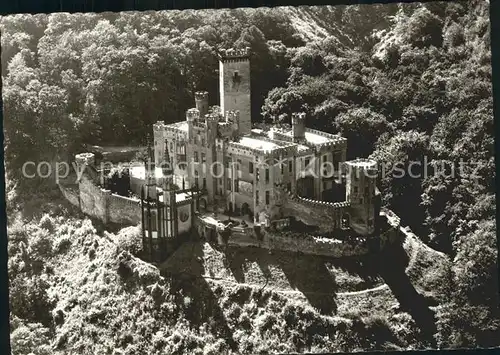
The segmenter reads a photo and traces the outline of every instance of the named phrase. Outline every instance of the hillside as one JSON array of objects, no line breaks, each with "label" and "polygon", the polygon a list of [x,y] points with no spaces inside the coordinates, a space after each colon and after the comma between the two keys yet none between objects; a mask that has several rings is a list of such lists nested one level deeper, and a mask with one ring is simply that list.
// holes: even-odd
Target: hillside
[{"label": "hillside", "polygon": [[[210,11],[169,11],[138,13],[22,15],[1,17],[5,158],[8,187],[9,243],[13,346],[16,354],[83,353],[192,353],[324,351],[438,347],[487,347],[499,345],[500,314],[498,303],[494,143],[489,4],[487,0],[367,6],[312,7]],[[135,230],[106,231],[66,205],[50,179],[25,179],[21,173],[25,161],[69,161],[87,146],[142,146],[157,119],[168,123],[185,118],[185,110],[193,106],[195,90],[208,90],[211,106],[218,103],[217,49],[231,46],[252,48],[252,114],[255,122],[288,121],[291,112],[306,112],[306,126],[340,134],[348,139],[348,159],[369,156],[389,168],[379,182],[384,207],[392,209],[415,233],[400,248],[366,260],[333,260],[244,249],[220,250],[198,242],[184,245],[160,271],[133,256],[138,247]],[[417,175],[397,177],[390,173],[396,165]],[[456,172],[464,161],[465,171]]]},{"label": "hillside", "polygon": [[[359,260],[330,260],[276,252],[271,255],[264,251],[253,249],[238,249],[226,251],[230,261],[226,265],[224,253],[207,244],[193,243],[184,244],[160,270],[134,257],[129,251],[134,251],[138,231],[131,227],[118,233],[105,232],[86,218],[79,218],[63,201],[53,200],[46,213],[23,225],[19,220],[8,225],[11,242],[9,246],[13,304],[12,313],[12,338],[13,354],[88,353],[158,354],[162,353],[179,354],[189,352],[195,354],[235,353],[352,351],[366,349],[424,348],[433,345],[432,336],[421,334],[424,327],[413,320],[416,305],[406,306],[405,294],[397,294],[401,283],[394,280],[380,263],[388,258]],[[449,264],[447,258],[426,247],[416,239],[406,241],[404,249],[393,252],[401,254],[403,265],[396,264],[392,258],[390,268],[401,270],[403,277],[427,298],[431,308],[441,303],[443,293],[437,286],[444,284],[445,270]],[[42,301],[44,314],[31,315],[30,310],[39,309]],[[59,212],[49,211],[57,205],[62,206]]]}]

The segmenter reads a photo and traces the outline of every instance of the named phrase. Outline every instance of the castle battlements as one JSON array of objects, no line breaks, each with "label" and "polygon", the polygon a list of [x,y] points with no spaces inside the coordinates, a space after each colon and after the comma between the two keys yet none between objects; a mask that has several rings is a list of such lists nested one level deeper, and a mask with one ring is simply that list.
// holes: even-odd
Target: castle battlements
[{"label": "castle battlements", "polygon": [[196,92],[195,93],[195,100],[208,100],[208,95],[210,94],[206,91],[198,91]]},{"label": "castle battlements", "polygon": [[232,48],[228,49],[223,49],[219,50],[218,55],[220,60],[225,62],[226,61],[248,60],[248,59],[250,55],[250,49],[251,48],[247,47],[243,49],[236,49]]},{"label": "castle battlements", "polygon": [[[86,213],[96,215],[106,222],[129,220],[136,224],[142,222],[143,251],[153,260],[161,260],[176,242],[197,230],[201,236],[227,245],[230,238],[249,238],[243,243],[262,246],[261,226],[265,233],[290,226],[294,219],[306,225],[318,227],[318,232],[331,238],[302,235],[293,240],[283,235],[266,239],[269,246],[319,255],[340,255],[365,253],[365,249],[356,247],[348,252],[345,246],[349,243],[357,243],[373,236],[382,215],[392,227],[400,225],[399,218],[387,212],[380,213],[380,194],[376,186],[377,162],[369,159],[357,159],[346,162],[347,139],[338,135],[306,127],[307,112],[295,112],[290,115],[290,125],[262,125],[262,129],[252,128],[250,53],[249,48],[223,50],[219,51],[219,104],[209,107],[209,94],[205,91],[194,92],[195,107],[188,109],[182,121],[166,124],[162,120],[153,124],[154,138],[154,167],[141,165],[130,169],[130,189],[140,200],[121,198],[99,188],[93,182],[100,172],[95,170],[95,156],[89,153],[78,154],[75,158],[78,165],[90,167],[80,182],[80,197],[73,197],[68,190],[65,194]],[[208,210],[239,219],[245,227],[229,227],[212,217],[201,217]],[[322,163],[343,164],[341,171],[333,171],[336,176],[342,175],[341,182],[324,175],[327,170]],[[172,164],[168,169],[157,168],[165,159]],[[360,172],[375,173],[368,178],[358,178]],[[340,237],[357,238],[346,241],[336,240]]]}]

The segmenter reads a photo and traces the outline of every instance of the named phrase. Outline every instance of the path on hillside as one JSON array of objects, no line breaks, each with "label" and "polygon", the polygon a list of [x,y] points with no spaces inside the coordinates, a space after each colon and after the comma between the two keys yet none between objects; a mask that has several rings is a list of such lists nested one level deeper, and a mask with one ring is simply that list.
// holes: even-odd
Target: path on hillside
[{"label": "path on hillside", "polygon": [[[286,290],[269,287],[265,284],[261,285],[256,284],[242,283],[217,277],[213,277],[205,275],[198,276],[190,275],[189,278],[197,279],[201,279],[222,285],[231,285],[247,287],[254,289],[263,290],[267,290],[278,293],[283,294],[322,295],[332,295],[332,293],[327,292],[305,291],[295,290],[297,289],[290,290]],[[372,288],[356,291],[350,291],[333,293],[337,296],[344,296],[359,295],[378,291],[383,290],[388,288],[388,284],[383,284]],[[180,273],[169,273],[172,275],[182,275],[186,278],[186,274]]]}]

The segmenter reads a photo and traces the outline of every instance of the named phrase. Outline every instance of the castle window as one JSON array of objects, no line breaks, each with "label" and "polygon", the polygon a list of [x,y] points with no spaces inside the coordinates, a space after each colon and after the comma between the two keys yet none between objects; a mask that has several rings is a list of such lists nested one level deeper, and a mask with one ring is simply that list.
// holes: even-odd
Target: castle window
[{"label": "castle window", "polygon": [[197,176],[195,179],[195,187],[198,188],[199,186],[199,179]]},{"label": "castle window", "polygon": [[323,162],[326,162],[327,160],[327,155],[323,155],[322,160],[323,158]]},{"label": "castle window", "polygon": [[304,167],[306,168],[310,163],[310,158],[306,158],[305,160],[305,164]]},{"label": "castle window", "polygon": [[269,205],[270,203],[270,192],[268,191],[266,191],[265,196],[266,201],[266,205]]},{"label": "castle window", "polygon": [[198,153],[196,150],[194,153],[194,162],[198,162],[199,161],[198,158]]},{"label": "castle window", "polygon": [[239,84],[241,81],[241,76],[240,76],[238,71],[234,71],[232,79],[234,84]]},{"label": "castle window", "polygon": [[287,190],[290,191],[291,191],[291,183],[288,183],[287,186]]},{"label": "castle window", "polygon": [[231,178],[227,178],[227,189],[231,191],[232,190],[231,187]]},{"label": "castle window", "polygon": [[241,166],[242,162],[240,159],[237,159],[237,167],[238,171],[241,170]]},{"label": "castle window", "polygon": [[285,173],[284,172],[284,165],[282,162],[281,167],[281,174]]},{"label": "castle window", "polygon": [[255,176],[256,178],[256,182],[259,182],[260,176],[259,171],[260,169],[258,168],[254,171],[256,172]]},{"label": "castle window", "polygon": [[249,162],[249,173],[253,173],[254,167],[253,162]]},{"label": "castle window", "polygon": [[203,189],[206,189],[206,178],[203,178]]},{"label": "castle window", "polygon": [[358,188],[356,185],[354,188],[354,193],[358,193]]},{"label": "castle window", "polygon": [[170,142],[170,151],[173,151],[173,144],[174,143]]},{"label": "castle window", "polygon": [[201,153],[201,157],[202,163],[205,163],[206,162],[206,158],[205,153]]},{"label": "castle window", "polygon": [[360,198],[359,201],[360,204],[364,203],[363,202],[363,198]]},{"label": "castle window", "polygon": [[289,162],[289,172],[291,173],[293,169],[293,162],[291,159]]},{"label": "castle window", "polygon": [[235,179],[237,180],[234,180],[234,192],[239,192],[239,180]]},{"label": "castle window", "polygon": [[257,206],[259,203],[259,192],[260,191],[256,190],[255,203]]},{"label": "castle window", "polygon": [[229,158],[227,158],[225,162],[225,167],[228,168],[230,167],[231,159]]},{"label": "castle window", "polygon": [[265,172],[265,182],[268,183],[269,183],[269,169],[266,169]]},{"label": "castle window", "polygon": [[205,138],[202,137],[201,140],[201,145],[204,146],[205,146]]}]

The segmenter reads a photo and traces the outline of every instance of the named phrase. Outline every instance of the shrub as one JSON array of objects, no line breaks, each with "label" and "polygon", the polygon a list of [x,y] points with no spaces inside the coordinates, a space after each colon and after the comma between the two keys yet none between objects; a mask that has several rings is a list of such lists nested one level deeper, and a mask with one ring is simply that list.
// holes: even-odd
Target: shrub
[{"label": "shrub", "polygon": [[464,44],[465,40],[463,28],[459,25],[455,23],[453,23],[453,24],[449,26],[444,35],[443,41],[443,45],[449,47],[456,47],[461,45]]},{"label": "shrub", "polygon": [[32,323],[30,324],[23,325],[15,329],[10,335],[12,354],[22,354],[45,355],[53,354],[49,344],[49,329],[44,327],[38,323]]},{"label": "shrub", "polygon": [[72,245],[72,241],[70,237],[66,235],[63,235],[55,241],[53,249],[54,254],[55,253],[63,253],[67,251],[70,247]]},{"label": "shrub", "polygon": [[30,237],[28,251],[34,258],[44,260],[52,255],[52,240],[47,229],[39,229],[33,233]]},{"label": "shrub", "polygon": [[133,272],[128,262],[127,262],[123,260],[121,261],[120,261],[118,266],[118,270],[117,270],[120,277],[124,279],[128,279],[133,273]]},{"label": "shrub", "polygon": [[42,228],[46,229],[50,232],[53,232],[54,230],[54,222],[53,218],[48,215],[49,214],[44,214],[40,220],[39,225]]},{"label": "shrub", "polygon": [[137,226],[133,227],[128,227],[121,230],[119,232],[116,236],[115,240],[121,251],[126,251],[134,255],[138,254],[142,248],[141,229]]}]

